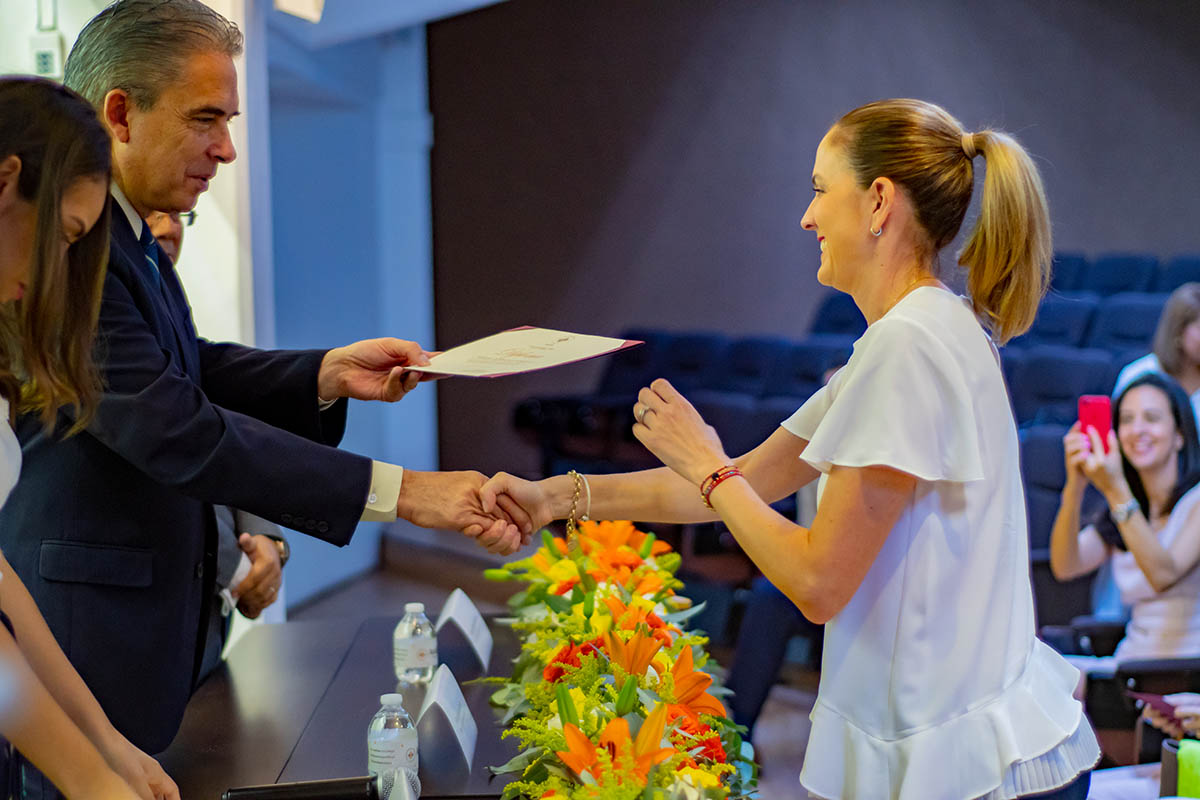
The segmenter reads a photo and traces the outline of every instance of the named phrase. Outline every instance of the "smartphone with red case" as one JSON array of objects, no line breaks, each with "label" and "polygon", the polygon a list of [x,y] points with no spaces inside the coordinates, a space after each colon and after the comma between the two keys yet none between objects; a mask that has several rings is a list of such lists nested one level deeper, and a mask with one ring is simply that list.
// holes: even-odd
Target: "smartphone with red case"
[{"label": "smartphone with red case", "polygon": [[1078,414],[1081,432],[1086,435],[1089,427],[1096,429],[1106,453],[1108,452],[1108,438],[1112,422],[1111,401],[1108,395],[1082,395],[1078,401]]}]

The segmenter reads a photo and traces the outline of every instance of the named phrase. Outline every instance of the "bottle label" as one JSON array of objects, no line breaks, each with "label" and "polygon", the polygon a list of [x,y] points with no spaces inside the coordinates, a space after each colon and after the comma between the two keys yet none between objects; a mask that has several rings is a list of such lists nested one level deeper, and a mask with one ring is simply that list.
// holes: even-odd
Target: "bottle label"
[{"label": "bottle label", "polygon": [[397,670],[433,667],[437,666],[438,661],[437,650],[437,641],[435,637],[425,636],[415,636],[406,638],[398,638],[394,640],[394,662]]},{"label": "bottle label", "polygon": [[400,768],[418,769],[417,731],[410,728],[400,730],[387,739],[368,740],[368,771],[379,775]]}]

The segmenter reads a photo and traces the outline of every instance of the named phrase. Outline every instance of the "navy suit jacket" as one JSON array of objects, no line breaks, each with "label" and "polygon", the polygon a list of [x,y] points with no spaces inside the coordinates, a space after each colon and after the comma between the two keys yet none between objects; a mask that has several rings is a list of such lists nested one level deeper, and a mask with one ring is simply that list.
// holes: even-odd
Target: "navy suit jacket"
[{"label": "navy suit jacket", "polygon": [[120,206],[112,199],[111,261],[104,286],[97,350],[105,383],[105,395],[87,431],[68,439],[44,434],[36,418],[22,418],[17,425],[24,461],[20,482],[0,512],[0,547],[29,589],[57,639],[118,730],[148,753],[163,751],[175,735],[198,670],[215,576],[216,527],[212,504],[230,505],[341,546],[350,540],[370,489],[371,460],[336,449],[345,425],[346,401],[322,413],[317,404],[317,376],[324,351],[265,351],[232,344],[212,343],[196,337],[185,295],[169,259],[159,250],[161,288]]}]

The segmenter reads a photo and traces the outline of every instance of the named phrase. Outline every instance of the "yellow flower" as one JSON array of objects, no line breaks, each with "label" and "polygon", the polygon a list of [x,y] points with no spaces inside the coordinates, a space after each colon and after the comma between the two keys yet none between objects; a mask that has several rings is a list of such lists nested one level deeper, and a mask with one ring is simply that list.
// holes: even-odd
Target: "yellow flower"
[{"label": "yellow flower", "polygon": [[546,574],[553,581],[559,582],[571,580],[579,578],[578,568],[575,562],[570,559],[561,559],[550,566]]},{"label": "yellow flower", "polygon": [[719,786],[721,782],[718,776],[700,769],[689,767],[685,767],[677,770],[676,775],[687,781],[697,788],[709,788]]}]

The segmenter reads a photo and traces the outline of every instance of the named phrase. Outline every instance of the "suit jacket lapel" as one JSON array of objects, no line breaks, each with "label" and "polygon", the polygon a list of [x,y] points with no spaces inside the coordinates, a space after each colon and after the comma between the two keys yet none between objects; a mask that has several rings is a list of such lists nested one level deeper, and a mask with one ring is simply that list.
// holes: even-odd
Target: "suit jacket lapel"
[{"label": "suit jacket lapel", "polygon": [[181,283],[170,259],[158,244],[158,262],[164,298],[171,312],[171,320],[188,373],[199,383],[200,379],[199,355],[194,327],[191,319],[190,310]]},{"label": "suit jacket lapel", "polygon": [[148,272],[152,267],[146,263],[146,256],[119,204],[110,196],[112,211],[112,244],[132,266],[131,280],[136,281],[158,316],[164,318],[172,332],[171,341],[161,341],[162,345],[176,355],[184,371],[200,385],[201,377],[198,348],[195,333],[190,318],[190,310],[183,296],[182,288],[169,259],[159,246],[158,252],[160,268],[161,288]]}]

